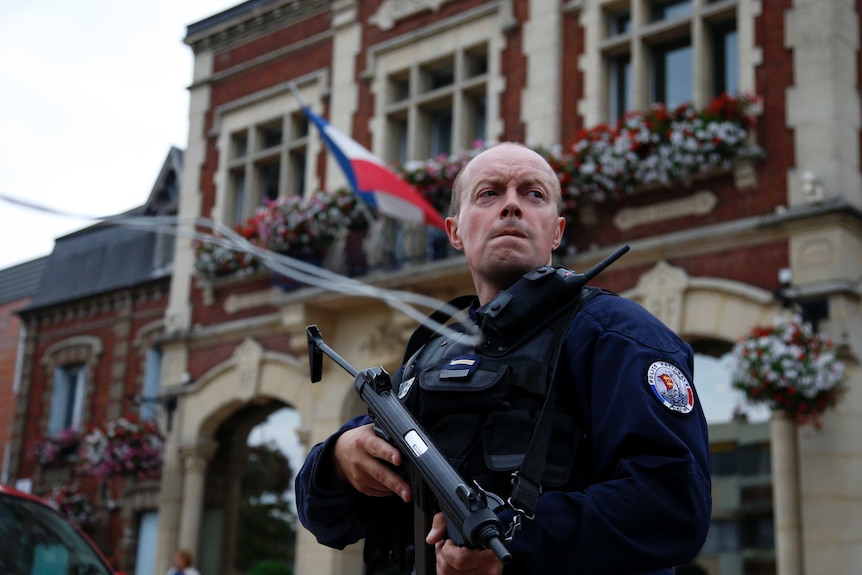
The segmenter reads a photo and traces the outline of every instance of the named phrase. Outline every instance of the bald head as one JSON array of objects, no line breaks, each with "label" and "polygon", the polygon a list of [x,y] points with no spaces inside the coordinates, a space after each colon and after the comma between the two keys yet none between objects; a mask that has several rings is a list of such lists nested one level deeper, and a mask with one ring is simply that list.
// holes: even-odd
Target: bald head
[{"label": "bald head", "polygon": [[562,194],[558,176],[544,158],[529,147],[517,142],[501,142],[490,147],[471,159],[458,173],[453,183],[450,206],[450,215],[457,217],[460,210],[464,190],[470,187],[472,183],[471,167],[477,159],[487,155],[494,156],[501,148],[512,147],[520,149],[525,156],[536,156],[547,168],[547,172],[552,189],[556,196],[558,211],[562,212]]}]

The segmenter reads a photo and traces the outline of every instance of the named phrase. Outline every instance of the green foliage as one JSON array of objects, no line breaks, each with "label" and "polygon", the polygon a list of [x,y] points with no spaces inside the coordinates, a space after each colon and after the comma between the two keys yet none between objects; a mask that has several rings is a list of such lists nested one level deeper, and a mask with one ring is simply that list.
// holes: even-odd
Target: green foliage
[{"label": "green foliage", "polygon": [[287,496],[292,486],[293,472],[286,457],[275,444],[270,444],[248,447],[245,473],[241,486],[241,499],[239,509],[239,526],[236,550],[236,570],[251,574],[253,569],[271,569],[264,571],[253,571],[254,575],[275,575],[292,574],[296,536],[296,518]]},{"label": "green foliage", "polygon": [[293,569],[288,565],[280,561],[272,560],[265,560],[257,563],[248,571],[247,575],[293,575]]}]

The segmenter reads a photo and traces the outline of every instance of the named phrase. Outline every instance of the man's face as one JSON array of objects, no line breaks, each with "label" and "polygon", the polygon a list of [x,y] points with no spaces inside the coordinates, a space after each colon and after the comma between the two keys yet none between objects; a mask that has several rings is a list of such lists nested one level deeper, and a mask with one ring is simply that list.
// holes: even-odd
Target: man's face
[{"label": "man's face", "polygon": [[558,215],[559,181],[543,158],[527,148],[511,144],[504,144],[487,150],[472,160],[461,176],[461,201],[458,215],[446,219],[447,232],[452,245],[466,254],[481,301],[508,287],[525,273],[551,262],[551,253],[560,243],[566,220]]}]

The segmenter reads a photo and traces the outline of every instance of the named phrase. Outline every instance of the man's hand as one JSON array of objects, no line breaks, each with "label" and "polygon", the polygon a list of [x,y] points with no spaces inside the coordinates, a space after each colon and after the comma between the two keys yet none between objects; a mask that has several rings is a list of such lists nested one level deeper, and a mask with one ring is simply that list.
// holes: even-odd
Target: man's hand
[{"label": "man's hand", "polygon": [[477,551],[455,545],[451,539],[445,539],[446,525],[443,513],[436,513],[433,519],[432,527],[426,538],[426,543],[435,545],[436,563],[436,575],[501,575],[504,566],[490,550]]},{"label": "man's hand", "polygon": [[344,432],[336,441],[333,452],[335,468],[340,477],[346,480],[359,492],[369,496],[384,497],[394,493],[407,503],[411,500],[410,487],[388,463],[397,466],[401,464],[401,454],[394,446],[376,435],[373,424],[369,424]]}]

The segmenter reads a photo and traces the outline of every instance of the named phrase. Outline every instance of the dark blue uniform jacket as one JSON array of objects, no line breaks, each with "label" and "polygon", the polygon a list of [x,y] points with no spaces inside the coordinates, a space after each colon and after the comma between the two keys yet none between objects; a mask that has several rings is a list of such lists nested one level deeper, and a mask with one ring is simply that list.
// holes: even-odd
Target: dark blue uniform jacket
[{"label": "dark blue uniform jacket", "polygon": [[[707,427],[693,384],[693,356],[690,346],[639,305],[623,298],[606,295],[590,299],[576,316],[566,336],[557,371],[556,388],[572,387],[579,403],[580,427],[586,434],[585,448],[580,450],[575,464],[587,477],[587,487],[576,492],[546,491],[539,499],[533,521],[527,521],[508,546],[515,560],[504,572],[543,575],[561,573],[581,575],[671,573],[670,567],[688,562],[696,555],[705,540],[711,512],[711,491]],[[299,519],[322,544],[340,549],[364,537],[366,522],[375,516],[375,498],[363,496],[347,485],[335,487],[332,478],[331,450],[339,433],[370,422],[366,415],[350,421],[337,433],[312,449],[295,482]],[[675,410],[659,397],[650,381],[656,382],[654,367],[672,365],[692,387],[692,411]]]}]

